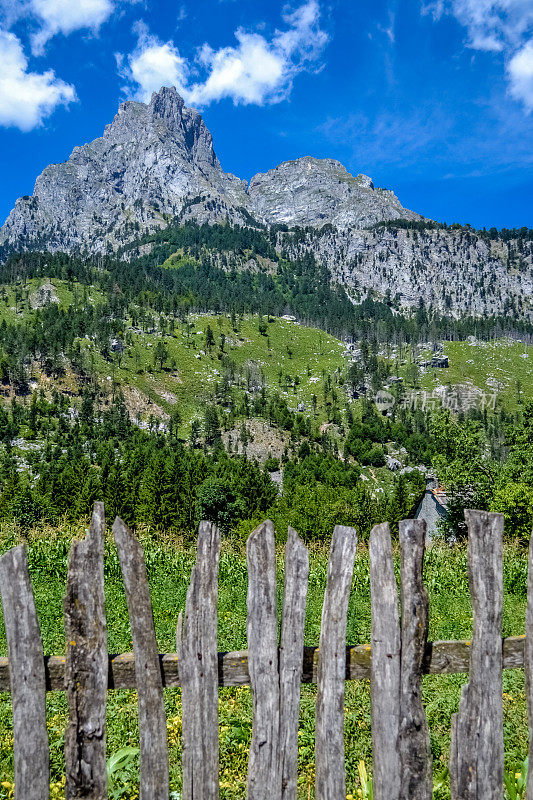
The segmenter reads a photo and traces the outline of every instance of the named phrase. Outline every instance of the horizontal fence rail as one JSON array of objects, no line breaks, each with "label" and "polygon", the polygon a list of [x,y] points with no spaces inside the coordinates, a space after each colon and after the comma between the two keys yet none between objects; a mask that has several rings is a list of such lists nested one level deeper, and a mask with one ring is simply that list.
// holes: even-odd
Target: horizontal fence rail
[{"label": "horizontal fence rail", "polygon": [[[64,604],[66,656],[44,656],[24,544],[0,556],[0,584],[8,657],[0,659],[0,691],[11,692],[13,711],[15,800],[45,800],[49,795],[49,754],[46,724],[46,691],[66,691],[69,713],[65,740],[66,800],[105,800],[108,794],[105,755],[107,693],[119,689],[136,689],[138,697],[140,756],[139,800],[169,800],[169,762],[163,689],[182,687],[182,800],[219,800],[218,686],[251,686],[252,701],[252,733],[248,765],[247,800],[297,800],[300,684],[317,684],[315,747],[315,800],[343,800],[347,794],[344,755],[344,681],[369,679],[371,683],[374,800],[431,800],[433,791],[430,739],[421,691],[424,674],[469,673],[457,713],[451,720],[450,788],[452,800],[503,800],[503,730],[502,669],[525,668],[529,724],[533,732],[533,543],[530,547],[526,636],[501,638],[503,599],[503,515],[476,511],[465,513],[469,534],[468,568],[473,611],[473,640],[427,642],[430,603],[423,579],[425,523],[413,519],[400,522],[400,587],[395,577],[389,525],[375,525],[370,537],[371,643],[346,647],[346,622],[357,542],[356,530],[336,525],[329,554],[319,647],[303,647],[310,553],[295,531],[290,528],[285,551],[285,581],[278,625],[278,588],[274,528],[269,520],[258,527],[248,538],[247,650],[217,653],[217,604],[220,531],[205,521],[199,527],[197,553],[184,609],[177,609],[176,653],[159,654],[143,550],[137,539],[119,518],[112,525],[127,598],[133,653],[108,655],[104,589],[104,507],[97,502],[86,539],[72,543]],[[526,799],[533,800],[533,778]],[[533,764],[533,735],[529,755]]]},{"label": "horizontal fence rail", "polygon": [[[423,674],[457,674],[470,672],[471,640],[442,640],[426,643],[422,668]],[[233,687],[250,685],[250,677],[248,669],[248,650],[218,652],[218,683],[220,687]],[[108,656],[108,690],[136,689],[135,657],[132,652]],[[345,680],[352,681],[370,679],[372,651],[369,644],[346,647],[346,667]],[[503,669],[524,668],[525,635],[502,638]],[[65,691],[65,656],[45,656],[43,660],[47,691]],[[165,688],[180,687],[178,653],[161,653],[159,659],[162,681]],[[303,666],[301,677],[301,684],[316,684],[319,648],[308,646],[303,648]],[[9,662],[7,657],[0,657],[0,692],[10,692]]]}]

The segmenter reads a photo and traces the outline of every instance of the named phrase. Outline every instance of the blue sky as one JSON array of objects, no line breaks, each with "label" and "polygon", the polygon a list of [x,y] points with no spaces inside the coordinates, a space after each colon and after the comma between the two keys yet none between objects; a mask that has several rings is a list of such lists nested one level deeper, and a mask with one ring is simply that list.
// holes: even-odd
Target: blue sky
[{"label": "blue sky", "polygon": [[119,102],[127,98],[146,99],[158,86],[175,84],[189,103],[202,111],[224,169],[246,179],[285,160],[305,155],[339,158],[353,173],[369,174],[377,185],[393,189],[405,205],[437,220],[469,222],[477,227],[533,225],[533,0],[298,0],[290,5],[262,0],[176,0],[0,0],[0,217],[3,222],[18,196],[32,193],[36,175],[50,162],[66,161],[73,147],[97,137],[114,115]]}]

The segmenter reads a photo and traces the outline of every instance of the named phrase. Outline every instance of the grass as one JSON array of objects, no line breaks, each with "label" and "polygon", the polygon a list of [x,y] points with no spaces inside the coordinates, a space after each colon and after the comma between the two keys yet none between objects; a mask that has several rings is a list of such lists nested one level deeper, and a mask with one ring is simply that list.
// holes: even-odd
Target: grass
[{"label": "grass", "polygon": [[[65,589],[68,548],[73,535],[81,535],[81,528],[76,526],[29,534],[29,562],[46,653],[64,653],[62,599]],[[468,587],[466,550],[462,547],[447,549],[436,545],[426,554],[425,579],[430,596],[430,639],[471,638],[472,616]],[[175,628],[179,611],[184,608],[186,591],[194,558],[194,548],[188,543],[151,537],[146,533],[143,538],[159,648],[162,652],[175,650]],[[245,798],[248,747],[251,730],[251,699],[249,687],[220,689],[221,798]],[[231,650],[246,647],[246,607],[247,573],[243,542],[226,541],[221,556],[219,588],[219,650]],[[369,681],[346,683],[346,748],[347,792],[356,798],[360,783],[357,765],[361,759],[371,768],[371,727]],[[446,676],[429,676],[424,679],[424,697],[431,733],[431,743],[436,773],[441,772],[448,759],[451,714],[456,711],[465,675]],[[506,763],[509,770],[517,771],[527,753],[528,734],[523,670],[504,671],[504,704]],[[131,650],[131,636],[117,555],[110,539],[106,543],[106,586],[109,650],[116,653]],[[526,599],[527,554],[509,545],[505,552],[504,582],[505,588],[503,635],[523,634]],[[370,592],[367,549],[361,546],[357,555],[348,615],[348,643],[360,644],[370,641]],[[137,699],[134,691],[110,692],[108,706],[108,751],[110,756],[126,746],[138,746]],[[299,739],[299,798],[312,798],[314,777],[314,713],[316,686],[303,686]],[[327,546],[315,545],[312,549],[305,637],[305,644],[318,644],[327,562]],[[67,716],[64,696],[55,693],[48,695],[48,725],[51,747],[52,780],[60,792],[64,766],[62,753],[63,737]],[[180,791],[180,756],[181,706],[179,689],[165,690],[172,791]],[[0,694],[0,785],[0,798],[8,798],[13,774],[10,696]],[[118,797],[136,798],[136,760],[134,764],[117,776]],[[11,529],[6,528],[0,536],[2,551],[17,541]],[[283,579],[283,546],[278,546],[279,598]],[[0,653],[5,655],[5,642],[1,624]],[[439,790],[439,800],[449,797],[447,790]]]},{"label": "grass", "polygon": [[486,392],[497,391],[511,407],[515,407],[518,399],[517,390],[517,381],[521,384],[523,399],[533,399],[533,346],[525,346],[521,343],[506,339],[502,339],[494,341],[472,344],[461,342],[445,342],[444,351],[450,358],[449,383],[460,383],[470,379],[475,385]]},{"label": "grass", "polygon": [[[134,343],[117,372],[117,377],[150,396],[155,396],[162,407],[168,409],[171,405],[164,395],[170,392],[175,396],[184,417],[190,419],[200,415],[206,401],[212,398],[216,382],[220,383],[225,369],[222,363],[224,356],[233,361],[245,380],[247,371],[260,379],[262,374],[268,387],[277,390],[294,410],[302,401],[310,411],[313,393],[317,395],[319,407],[323,406],[322,389],[323,374],[330,374],[344,366],[342,343],[321,331],[276,318],[267,324],[267,335],[259,333],[259,316],[244,317],[235,333],[228,316],[190,315],[189,320],[192,331],[188,336],[184,325],[177,325],[174,335],[164,337],[169,353],[169,362],[176,361],[177,368],[174,372],[154,371],[152,352],[159,338],[149,334],[134,335]],[[205,338],[208,325],[212,329],[216,343],[210,354],[205,348]],[[219,346],[221,334],[226,337],[222,358]],[[290,383],[285,381],[285,376],[290,376]]]},{"label": "grass", "polygon": [[[144,417],[151,413],[150,402],[167,413],[177,401],[187,431],[191,421],[202,416],[206,401],[211,401],[216,382],[220,383],[225,370],[224,359],[232,360],[245,386],[247,373],[264,379],[269,390],[276,389],[294,410],[303,402],[307,412],[311,411],[313,394],[317,396],[318,423],[324,420],[323,378],[325,374],[343,373],[347,364],[344,343],[322,331],[278,318],[260,318],[256,315],[245,316],[234,331],[228,315],[190,314],[187,325],[176,319],[174,333],[163,337],[170,356],[163,370],[154,366],[154,350],[160,338],[160,333],[134,332],[129,320],[122,333],[132,337],[122,357],[109,361],[93,350],[94,367],[104,385],[117,381],[138,391]],[[510,409],[517,408],[519,387],[522,401],[533,399],[533,348],[507,338],[489,342],[443,342],[444,352],[450,359],[449,369],[429,369],[418,381],[422,390],[429,391],[445,386],[470,385],[490,396],[496,392],[499,399]],[[11,322],[27,319],[32,315],[29,298],[41,284],[51,282],[62,307],[66,308],[76,301],[82,302],[84,286],[56,279],[30,279],[23,285],[4,285],[5,299],[0,299],[0,320]],[[93,287],[87,287],[88,301],[94,305],[104,301],[103,295]],[[208,325],[213,330],[215,345],[210,353],[205,348],[205,335]],[[391,360],[392,370],[406,378],[408,359],[402,366]],[[177,268],[181,262],[178,255],[165,266]],[[226,340],[223,354],[219,348],[222,334]],[[93,348],[87,339],[80,341],[84,348]],[[259,329],[260,321],[267,325],[263,335]]]},{"label": "grass", "polygon": [[[533,399],[533,346],[507,339],[500,339],[487,342],[479,341],[473,344],[466,342],[443,342],[443,353],[449,357],[449,368],[429,368],[427,372],[419,377],[420,388],[430,392],[438,387],[459,385],[466,386],[470,385],[485,393],[488,400],[492,394],[510,410],[516,409],[519,397],[518,388],[520,388],[520,398],[522,402]],[[406,376],[407,364],[398,368],[399,375]],[[431,358],[431,353],[427,351],[421,354],[425,358]]]}]

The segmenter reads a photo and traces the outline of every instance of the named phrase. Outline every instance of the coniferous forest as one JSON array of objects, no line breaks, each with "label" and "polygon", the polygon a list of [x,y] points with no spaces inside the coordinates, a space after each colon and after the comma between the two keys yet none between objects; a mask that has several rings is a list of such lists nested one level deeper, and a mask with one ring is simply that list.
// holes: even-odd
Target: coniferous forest
[{"label": "coniferous forest", "polygon": [[[131,526],[191,535],[201,517],[215,520],[227,534],[268,514],[296,526],[307,539],[325,539],[333,522],[355,524],[365,537],[374,523],[387,518],[394,523],[413,512],[425,491],[425,475],[434,474],[449,492],[449,513],[441,534],[450,539],[464,537],[463,509],[470,506],[505,511],[512,537],[526,539],[533,517],[532,406],[518,381],[513,402],[500,401],[492,408],[469,407],[453,411],[438,403],[416,408],[402,401],[421,386],[418,351],[435,342],[461,342],[474,335],[480,342],[507,338],[529,340],[532,325],[509,318],[446,318],[421,304],[411,314],[394,307],[394,301],[370,296],[356,306],[311,255],[290,262],[274,249],[275,231],[186,223],[142,239],[153,246],[149,254],[128,260],[35,252],[10,256],[0,268],[0,375],[6,400],[0,410],[1,464],[0,514],[26,529],[42,521],[53,523],[86,517],[96,498],[104,498],[110,515],[120,514]],[[275,362],[277,354],[268,334],[275,318],[285,315],[306,328],[321,330],[358,348],[358,357],[321,374],[310,403],[297,403],[299,376],[280,373],[277,381],[268,380],[254,361],[238,366],[232,358],[230,340],[245,319],[251,320]],[[129,372],[160,374],[181,369],[170,349],[179,332],[200,359],[190,333],[197,315],[212,316],[201,341],[201,355],[220,367],[214,392],[199,414],[192,414],[188,404],[174,403],[163,417],[151,414],[149,406],[134,413],[125,400]],[[249,448],[249,420],[262,420],[283,438],[281,451],[258,459]],[[30,291],[44,281],[62,287],[70,299],[31,305]],[[156,340],[146,366],[133,346],[135,336],[151,334]],[[375,396],[386,387],[396,402],[386,413],[376,405]],[[268,259],[268,269],[242,269],[242,256]],[[68,389],[60,383],[67,373],[72,383]],[[222,332],[220,319],[226,319],[228,334]],[[287,397],[288,386],[294,391],[294,403]],[[31,376],[45,375],[45,384]],[[402,379],[391,373],[403,369]]]}]

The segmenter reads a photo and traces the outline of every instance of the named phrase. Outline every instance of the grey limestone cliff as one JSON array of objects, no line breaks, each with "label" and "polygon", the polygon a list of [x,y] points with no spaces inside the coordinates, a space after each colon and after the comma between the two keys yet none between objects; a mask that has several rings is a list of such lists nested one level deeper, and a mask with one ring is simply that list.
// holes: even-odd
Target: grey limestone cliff
[{"label": "grey limestone cliff", "polygon": [[212,199],[210,222],[224,219],[228,210],[246,201],[245,183],[223,171],[213,149],[212,138],[199,112],[186,107],[175,89],[163,89],[147,104],[130,101],[123,103],[111,124],[107,126],[102,137],[74,149],[67,162],[48,166],[37,179],[33,196],[19,199],[1,231],[0,239],[15,245],[39,241],[51,249],[71,251],[113,248],[142,231],[161,227],[181,211],[187,199],[203,193]]},{"label": "grey limestone cliff", "polygon": [[[121,104],[118,113],[99,139],[74,149],[67,162],[48,166],[37,179],[33,195],[20,198],[0,231],[0,251],[43,248],[54,251],[101,253],[131,247],[142,235],[167,226],[170,221],[254,225],[279,225],[306,229],[295,234],[278,229],[277,251],[292,257],[311,251],[356,301],[371,290],[382,296],[396,297],[403,306],[416,306],[420,300],[448,314],[531,313],[533,242],[490,241],[465,230],[433,229],[430,223],[417,231],[392,226],[374,227],[395,220],[424,220],[420,215],[403,207],[393,192],[375,187],[369,176],[351,175],[339,161],[308,156],[282,163],[274,169],[255,175],[249,184],[224,171],[214,151],[212,137],[198,111],[186,107],[175,88],[161,88],[147,104],[131,101]],[[144,253],[149,244],[133,249]]]},{"label": "grey limestone cliff", "polygon": [[287,162],[265,174],[256,174],[249,185],[223,170],[213,148],[212,137],[199,112],[188,107],[174,88],[162,88],[147,104],[131,101],[121,104],[113,122],[107,126],[102,137],[75,149],[65,163],[49,165],[37,179],[34,194],[19,199],[0,232],[0,244],[7,243],[15,247],[39,244],[55,250],[77,251],[114,249],[144,232],[165,226],[171,218],[196,219],[202,222],[246,222],[249,214],[266,223],[278,222],[303,225],[363,226],[398,217],[413,219],[419,216],[403,208],[392,192],[374,188],[370,179],[363,176],[352,177],[338,161],[309,157]]},{"label": "grey limestone cliff", "polygon": [[344,287],[352,298],[363,297],[372,289],[378,296],[396,298],[404,308],[416,306],[421,302],[445,314],[458,315],[467,313],[478,316],[511,312],[517,316],[530,315],[533,292],[533,242],[521,242],[519,250],[516,241],[491,241],[481,237],[474,232],[462,229],[429,229],[422,231],[383,226],[371,230],[339,229],[307,232],[298,238],[282,234],[278,235],[278,245],[291,259],[310,251],[329,268],[332,278]]},{"label": "grey limestone cliff", "polygon": [[364,175],[352,176],[340,162],[330,159],[319,159],[311,157],[304,157],[293,161],[288,161],[265,173],[259,173],[252,178],[248,190],[252,210],[256,216],[270,223],[319,227],[329,223],[341,228],[363,228],[382,221],[401,218],[410,220],[421,219],[420,215],[403,208],[394,193],[388,190],[375,188],[371,179]]}]

